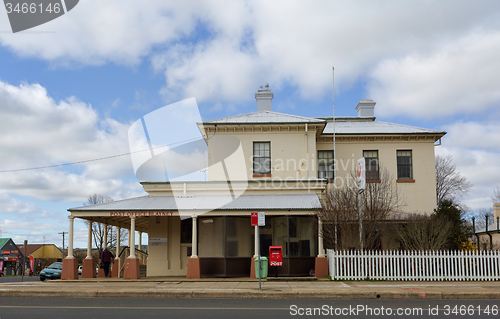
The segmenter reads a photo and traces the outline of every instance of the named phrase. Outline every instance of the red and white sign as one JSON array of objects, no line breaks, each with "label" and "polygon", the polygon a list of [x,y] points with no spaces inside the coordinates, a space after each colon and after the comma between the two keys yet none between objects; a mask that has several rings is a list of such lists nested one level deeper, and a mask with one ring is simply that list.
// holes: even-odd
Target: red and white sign
[{"label": "red and white sign", "polygon": [[263,212],[252,212],[251,215],[251,226],[265,226],[265,213]]},{"label": "red and white sign", "polygon": [[366,178],[365,163],[365,159],[366,158],[362,157],[357,161],[357,183],[358,191],[366,189]]},{"label": "red and white sign", "polygon": [[0,273],[3,273],[3,267],[4,261],[2,260],[0,260]]},{"label": "red and white sign", "polygon": [[6,260],[9,261],[19,261],[19,258],[17,257],[6,257]]},{"label": "red and white sign", "polygon": [[1,252],[5,255],[10,255],[11,253],[11,251],[9,250],[4,250]]},{"label": "red and white sign", "polygon": [[282,258],[282,246],[270,246],[269,249],[269,266],[281,266],[283,265]]}]

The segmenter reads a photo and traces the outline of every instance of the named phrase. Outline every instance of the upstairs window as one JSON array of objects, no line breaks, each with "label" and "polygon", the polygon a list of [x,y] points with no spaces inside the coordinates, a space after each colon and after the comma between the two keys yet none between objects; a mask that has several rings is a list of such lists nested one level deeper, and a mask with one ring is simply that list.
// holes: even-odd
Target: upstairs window
[{"label": "upstairs window", "polygon": [[363,156],[365,159],[366,181],[376,181],[380,180],[379,172],[378,151],[379,150],[364,150],[363,152]]},{"label": "upstairs window", "polygon": [[270,142],[253,142],[253,174],[271,174],[271,163],[270,146]]},{"label": "upstairs window", "polygon": [[333,151],[318,151],[318,178],[320,179],[324,179],[333,180],[334,178],[334,160]]},{"label": "upstairs window", "polygon": [[412,151],[410,150],[397,150],[397,176],[398,180],[408,179],[412,179],[413,178],[412,169]]}]

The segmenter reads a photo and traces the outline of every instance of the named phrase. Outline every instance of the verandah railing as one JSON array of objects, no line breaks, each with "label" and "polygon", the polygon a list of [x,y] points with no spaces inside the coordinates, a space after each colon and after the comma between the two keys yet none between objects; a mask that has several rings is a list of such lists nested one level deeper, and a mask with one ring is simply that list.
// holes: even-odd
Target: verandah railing
[{"label": "verandah railing", "polygon": [[366,280],[364,279],[403,281],[487,281],[500,280],[500,251],[494,251],[343,251],[327,250],[330,276],[334,279],[341,280]]}]

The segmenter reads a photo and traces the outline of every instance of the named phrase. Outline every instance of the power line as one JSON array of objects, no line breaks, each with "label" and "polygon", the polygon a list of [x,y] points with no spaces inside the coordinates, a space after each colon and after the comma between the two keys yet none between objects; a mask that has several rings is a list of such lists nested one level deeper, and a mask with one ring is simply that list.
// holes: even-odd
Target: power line
[{"label": "power line", "polygon": [[44,166],[17,169],[7,170],[1,170],[0,173],[16,172],[25,171],[37,170],[51,168],[61,167],[74,165],[103,160],[125,156],[155,149],[174,145],[191,141],[200,139],[198,137],[173,143],[154,147],[142,150],[120,154],[104,157],[86,160],[74,162],[59,164]]}]

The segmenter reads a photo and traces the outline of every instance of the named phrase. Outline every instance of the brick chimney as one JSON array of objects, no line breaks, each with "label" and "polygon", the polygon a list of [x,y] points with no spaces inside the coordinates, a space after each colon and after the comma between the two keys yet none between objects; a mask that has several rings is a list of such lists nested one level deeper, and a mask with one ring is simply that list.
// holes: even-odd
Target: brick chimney
[{"label": "brick chimney", "polygon": [[376,103],[372,100],[361,100],[356,107],[356,109],[358,113],[358,117],[374,117],[374,108]]},{"label": "brick chimney", "polygon": [[273,93],[269,89],[269,85],[267,82],[265,85],[265,89],[261,86],[257,93],[255,93],[255,97],[257,102],[257,111],[271,111],[271,102],[273,98]]}]

